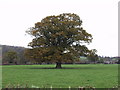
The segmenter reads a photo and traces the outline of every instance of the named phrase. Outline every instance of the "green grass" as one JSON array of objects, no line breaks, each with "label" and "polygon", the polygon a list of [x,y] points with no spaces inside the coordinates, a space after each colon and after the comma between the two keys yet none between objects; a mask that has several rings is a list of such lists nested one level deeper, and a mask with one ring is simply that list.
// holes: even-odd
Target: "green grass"
[{"label": "green grass", "polygon": [[[111,88],[117,85],[118,85],[118,65],[116,64],[109,64],[111,65],[103,64],[90,64],[88,65],[62,65],[62,67],[74,67],[77,69],[41,69],[39,68],[48,67],[55,67],[55,65],[10,65],[2,66],[2,86],[4,89],[7,85],[11,84],[12,85],[16,85],[20,84],[23,85],[27,84],[29,87],[36,86],[41,88],[45,87],[49,87],[48,88],[52,86],[54,88],[67,88],[70,86],[76,88],[80,86],[86,87],[84,86],[90,86],[98,88]],[[77,66],[78,68],[78,69],[76,68]]]}]

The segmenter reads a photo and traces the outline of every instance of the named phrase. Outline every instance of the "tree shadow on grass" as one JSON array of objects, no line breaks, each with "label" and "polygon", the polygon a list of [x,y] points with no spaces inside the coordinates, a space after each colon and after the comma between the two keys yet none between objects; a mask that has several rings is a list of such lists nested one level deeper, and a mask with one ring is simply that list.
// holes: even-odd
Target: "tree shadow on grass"
[{"label": "tree shadow on grass", "polygon": [[97,69],[94,67],[64,67],[60,68],[50,67],[35,67],[31,68],[28,69]]}]

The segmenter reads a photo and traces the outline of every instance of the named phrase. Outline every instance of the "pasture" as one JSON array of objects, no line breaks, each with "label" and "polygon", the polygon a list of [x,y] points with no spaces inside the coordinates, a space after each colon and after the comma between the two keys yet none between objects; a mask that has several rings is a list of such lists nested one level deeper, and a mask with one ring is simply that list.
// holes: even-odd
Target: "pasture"
[{"label": "pasture", "polygon": [[63,69],[54,69],[52,68],[56,66],[54,65],[6,65],[2,66],[2,87],[4,88],[8,85],[16,85],[20,84],[21,85],[25,85],[27,84],[30,88],[34,87],[45,88],[43,87],[50,88],[51,86],[54,88],[67,88],[70,86],[73,88],[81,87],[85,87],[90,86],[97,88],[111,88],[116,86],[117,84],[118,86],[118,65],[116,64],[80,64],[78,65],[63,65],[61,66],[65,68]]}]

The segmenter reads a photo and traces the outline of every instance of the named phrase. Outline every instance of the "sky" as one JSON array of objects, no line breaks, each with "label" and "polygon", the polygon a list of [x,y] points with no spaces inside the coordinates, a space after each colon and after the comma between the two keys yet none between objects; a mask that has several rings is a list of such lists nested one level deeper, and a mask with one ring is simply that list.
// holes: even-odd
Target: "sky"
[{"label": "sky", "polygon": [[17,46],[27,47],[28,43],[32,41],[32,37],[24,32],[29,29],[27,28],[34,27],[35,22],[40,22],[41,20],[47,16],[56,15],[58,15],[64,13],[74,13],[80,16],[80,19],[83,21],[82,26],[88,33],[92,34],[93,38],[92,43],[89,45],[87,45],[89,49],[95,49],[99,52],[96,53],[101,56],[110,56],[110,57],[114,56],[118,56],[118,0],[0,0],[0,44],[4,45],[8,45]]}]

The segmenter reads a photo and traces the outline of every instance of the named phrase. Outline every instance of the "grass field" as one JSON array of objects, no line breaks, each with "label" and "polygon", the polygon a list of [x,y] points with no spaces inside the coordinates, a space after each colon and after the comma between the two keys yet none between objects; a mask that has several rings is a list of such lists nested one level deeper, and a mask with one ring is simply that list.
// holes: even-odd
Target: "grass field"
[{"label": "grass field", "polygon": [[7,85],[11,84],[12,85],[16,85],[20,84],[23,85],[27,84],[30,88],[33,86],[42,88],[44,87],[48,87],[48,88],[52,86],[54,88],[67,88],[70,86],[74,88],[76,87],[82,86],[80,87],[90,86],[98,88],[111,88],[117,85],[118,85],[118,65],[116,64],[87,64],[85,65],[62,65],[62,67],[71,67],[68,69],[44,69],[44,67],[55,67],[55,65],[8,65],[2,66],[2,86],[4,89]]}]

